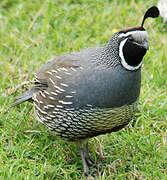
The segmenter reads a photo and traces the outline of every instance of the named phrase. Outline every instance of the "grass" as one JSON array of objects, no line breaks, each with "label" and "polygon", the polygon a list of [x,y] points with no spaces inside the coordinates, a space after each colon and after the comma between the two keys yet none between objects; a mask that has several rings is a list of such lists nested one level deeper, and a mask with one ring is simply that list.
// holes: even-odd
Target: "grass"
[{"label": "grass", "polygon": [[[108,41],[116,29],[120,29],[126,26],[133,26],[140,25],[145,10],[152,5],[158,4],[156,0],[150,2],[137,0],[127,1],[75,0],[56,1],[46,0],[30,1],[16,0],[4,0],[0,2],[0,113],[0,179],[85,179],[83,172],[81,160],[77,155],[77,150],[74,144],[70,145],[58,138],[48,134],[46,128],[35,119],[34,110],[31,104],[25,103],[11,109],[8,108],[9,104],[13,101],[13,97],[24,91],[31,85],[28,81],[33,79],[33,73],[38,67],[54,57],[66,52],[74,51],[93,46],[102,46]],[[127,128],[115,133],[103,135],[90,141],[90,149],[91,155],[96,162],[99,162],[102,168],[99,172],[99,179],[167,179],[167,70],[167,37],[167,26],[162,23],[162,18],[157,19],[150,19],[145,23],[149,36],[150,50],[145,57],[144,64],[142,71],[142,86],[139,110],[134,119]],[[102,148],[106,161],[105,163],[101,163],[98,154]],[[36,130],[36,133],[26,133],[27,130]],[[91,172],[95,171],[92,167]]]}]

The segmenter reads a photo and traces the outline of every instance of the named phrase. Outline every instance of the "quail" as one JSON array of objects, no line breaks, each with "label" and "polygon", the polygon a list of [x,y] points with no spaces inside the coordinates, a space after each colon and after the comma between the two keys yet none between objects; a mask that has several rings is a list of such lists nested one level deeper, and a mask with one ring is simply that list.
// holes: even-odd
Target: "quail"
[{"label": "quail", "polygon": [[33,101],[38,119],[42,123],[56,135],[68,141],[75,142],[79,149],[82,160],[85,175],[89,175],[89,165],[93,165],[93,162],[90,158],[88,151],[88,139],[103,134],[118,131],[127,125],[131,120],[136,111],[139,98],[141,83],[141,72],[142,60],[148,49],[148,36],[147,32],[143,26],[146,18],[150,17],[154,18],[159,16],[159,11],[157,7],[153,6],[146,11],[141,26],[122,29],[115,33],[104,47],[95,47],[84,49],[79,52],[75,52],[64,54],[47,63],[37,70],[34,80],[35,82],[33,87],[28,91],[17,97],[17,100],[10,107],[14,106],[28,100]]}]

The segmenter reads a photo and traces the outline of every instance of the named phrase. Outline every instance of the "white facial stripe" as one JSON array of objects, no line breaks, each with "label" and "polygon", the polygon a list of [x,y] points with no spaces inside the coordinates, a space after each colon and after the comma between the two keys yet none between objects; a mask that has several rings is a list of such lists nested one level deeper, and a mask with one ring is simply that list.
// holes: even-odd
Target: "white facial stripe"
[{"label": "white facial stripe", "polygon": [[147,31],[143,31],[137,30],[138,31],[133,31],[125,33],[120,34],[119,38],[120,37],[129,37],[127,36],[132,35],[132,37],[133,37],[135,41],[140,42],[144,41],[146,39],[147,40],[148,39],[148,35]]},{"label": "white facial stripe", "polygon": [[124,57],[123,52],[123,47],[127,40],[127,38],[125,39],[120,43],[119,50],[119,55],[121,59],[121,63],[126,69],[130,70],[134,71],[132,70],[137,70],[142,64],[142,60],[141,63],[136,66],[132,66],[128,65]]}]

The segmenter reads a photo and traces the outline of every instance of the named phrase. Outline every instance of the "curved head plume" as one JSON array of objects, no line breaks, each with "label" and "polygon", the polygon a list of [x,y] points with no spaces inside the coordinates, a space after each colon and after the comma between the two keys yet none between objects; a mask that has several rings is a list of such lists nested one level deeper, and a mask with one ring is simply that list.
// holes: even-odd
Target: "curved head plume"
[{"label": "curved head plume", "polygon": [[145,20],[149,17],[155,18],[159,16],[159,9],[155,6],[153,6],[147,10],[143,18],[143,20],[141,26],[142,27],[143,27]]}]

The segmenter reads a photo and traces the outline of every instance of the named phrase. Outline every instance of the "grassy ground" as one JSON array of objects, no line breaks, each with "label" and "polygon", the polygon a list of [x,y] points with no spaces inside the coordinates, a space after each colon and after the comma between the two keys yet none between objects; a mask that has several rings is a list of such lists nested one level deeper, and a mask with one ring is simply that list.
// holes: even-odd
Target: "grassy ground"
[{"label": "grassy ground", "polygon": [[[48,0],[14,0],[4,0],[0,2],[0,113],[0,179],[85,179],[83,173],[81,160],[77,155],[77,149],[73,144],[69,145],[60,139],[48,134],[46,128],[35,119],[32,105],[27,103],[22,104],[12,109],[8,109],[9,104],[13,101],[13,97],[27,89],[31,84],[27,81],[33,79],[33,72],[42,64],[64,52],[77,51],[85,47],[104,45],[116,30],[128,26],[133,26],[140,25],[145,10],[152,5],[156,5],[156,1],[123,1],[95,0],[97,1],[83,0],[58,0],[54,1]],[[90,141],[90,152],[95,161],[100,164],[101,170],[97,172],[99,175],[99,179],[167,179],[167,70],[167,28],[162,22],[162,18],[154,20],[150,18],[145,25],[148,31],[149,35],[150,50],[145,57],[142,73],[142,88],[139,109],[134,120],[127,128],[115,133],[104,135]],[[102,148],[106,160],[105,164],[100,161],[104,156],[97,156]],[[91,172],[96,171],[92,167]],[[33,130],[37,132],[30,132]]]}]

